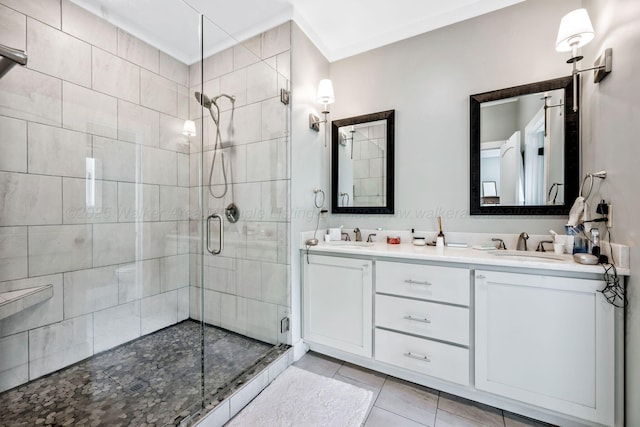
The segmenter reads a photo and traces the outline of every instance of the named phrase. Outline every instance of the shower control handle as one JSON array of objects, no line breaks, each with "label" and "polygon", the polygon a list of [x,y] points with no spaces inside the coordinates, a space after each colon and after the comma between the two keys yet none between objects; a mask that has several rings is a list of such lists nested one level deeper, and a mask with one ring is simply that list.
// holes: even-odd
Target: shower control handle
[{"label": "shower control handle", "polygon": [[[219,214],[215,213],[207,217],[206,226],[206,237],[207,249],[210,253],[214,255],[218,255],[222,252],[223,246],[223,222],[222,218]],[[210,224],[212,219],[219,219],[219,246],[217,250],[212,249],[210,243]]]}]

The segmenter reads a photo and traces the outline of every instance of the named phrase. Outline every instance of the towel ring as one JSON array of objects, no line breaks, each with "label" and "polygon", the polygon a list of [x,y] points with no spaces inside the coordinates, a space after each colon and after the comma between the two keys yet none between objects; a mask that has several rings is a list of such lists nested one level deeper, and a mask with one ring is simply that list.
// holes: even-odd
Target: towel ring
[{"label": "towel ring", "polygon": [[[323,190],[319,188],[315,188],[313,191],[315,195],[314,196],[314,204],[316,208],[320,208],[324,206],[325,200],[325,194]],[[318,200],[320,194],[321,196],[321,201],[319,204]]]},{"label": "towel ring", "polygon": [[[592,173],[591,172],[587,173],[580,186],[579,195],[584,198],[585,202],[589,198],[593,189],[594,179],[595,178],[605,179],[607,175],[606,171],[603,170],[598,172]],[[588,192],[586,196],[583,195],[583,192],[587,179],[589,179],[589,188]]]}]

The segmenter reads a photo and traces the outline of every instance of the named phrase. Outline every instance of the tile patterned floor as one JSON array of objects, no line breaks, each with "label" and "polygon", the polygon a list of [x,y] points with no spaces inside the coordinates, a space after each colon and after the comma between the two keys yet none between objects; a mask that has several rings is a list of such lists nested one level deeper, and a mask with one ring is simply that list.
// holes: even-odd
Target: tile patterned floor
[{"label": "tile patterned floor", "polygon": [[364,427],[492,427],[550,427],[550,425],[523,417],[495,408],[407,382],[316,353],[310,352],[293,365],[314,373],[343,381],[373,391],[373,400]]},{"label": "tile patterned floor", "polygon": [[[201,407],[200,342],[200,323],[188,320],[92,357],[69,367],[0,394],[0,426],[14,427],[23,426],[151,426],[174,425]],[[262,369],[286,350],[214,327],[205,327],[205,388],[207,395],[222,399],[248,380],[247,376]]]}]

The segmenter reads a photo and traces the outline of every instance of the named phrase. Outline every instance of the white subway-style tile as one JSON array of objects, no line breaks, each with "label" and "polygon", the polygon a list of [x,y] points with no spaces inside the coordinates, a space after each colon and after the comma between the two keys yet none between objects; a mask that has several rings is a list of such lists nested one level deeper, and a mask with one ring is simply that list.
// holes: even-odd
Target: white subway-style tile
[{"label": "white subway-style tile", "polygon": [[91,87],[91,45],[74,37],[28,17],[27,22],[27,50],[29,57],[27,67],[85,87]]},{"label": "white subway-style tile", "polygon": [[25,67],[12,67],[14,68],[0,79],[0,115],[41,123],[60,126],[62,122],[62,82],[58,79]]},{"label": "white subway-style tile", "polygon": [[134,103],[138,103],[140,99],[140,67],[113,54],[93,46],[92,51],[92,88],[97,91]]},{"label": "white subway-style tile", "polygon": [[118,281],[116,273],[116,266],[108,266],[110,267],[95,268],[64,273],[64,316],[68,319],[118,305]]},{"label": "white subway-style tile", "polygon": [[28,173],[83,178],[87,175],[86,159],[92,157],[92,145],[91,136],[85,133],[34,123],[28,123]]},{"label": "white subway-style tile", "polygon": [[113,97],[88,89],[67,82],[63,82],[63,126],[70,129],[106,137],[113,138],[117,138],[117,99]]},{"label": "white subway-style tile", "polygon": [[0,170],[12,172],[27,172],[27,123],[26,121],[0,116],[0,143],[2,146],[2,156],[0,156]]},{"label": "white subway-style tile", "polygon": [[62,0],[62,31],[74,36],[91,44],[114,54],[117,54],[117,28],[105,20],[78,6],[69,0]]},{"label": "white subway-style tile", "polygon": [[29,175],[16,173],[0,172],[0,200],[4,200],[0,207],[0,226],[58,224],[62,223],[62,178],[37,175]]},{"label": "white subway-style tile", "polygon": [[32,380],[84,359],[93,355],[93,315],[85,315],[40,328],[29,331],[29,379]]}]

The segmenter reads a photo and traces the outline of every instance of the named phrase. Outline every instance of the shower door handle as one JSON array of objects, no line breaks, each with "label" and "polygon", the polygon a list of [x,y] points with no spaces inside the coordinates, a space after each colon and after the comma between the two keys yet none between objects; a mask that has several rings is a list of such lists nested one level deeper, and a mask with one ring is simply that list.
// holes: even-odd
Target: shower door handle
[{"label": "shower door handle", "polygon": [[[208,252],[214,255],[218,255],[222,252],[223,246],[223,222],[222,217],[218,214],[214,213],[208,217],[206,223],[207,227],[206,232],[207,236],[206,237],[206,244]],[[213,250],[210,245],[210,224],[212,219],[219,219],[219,246],[217,250]]]}]

